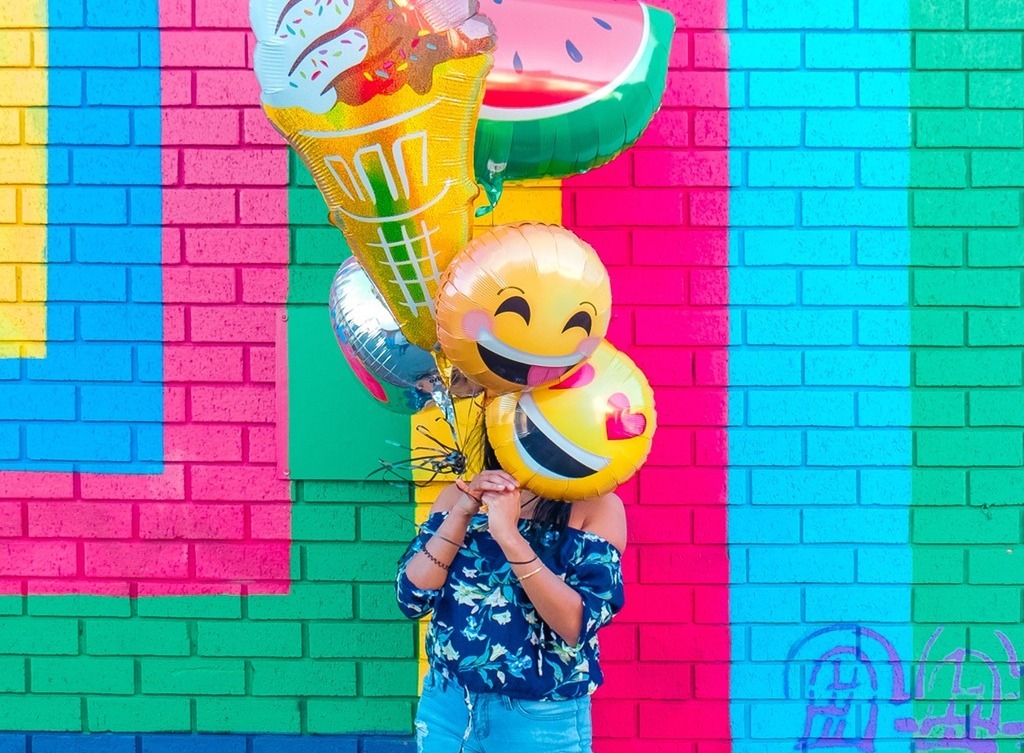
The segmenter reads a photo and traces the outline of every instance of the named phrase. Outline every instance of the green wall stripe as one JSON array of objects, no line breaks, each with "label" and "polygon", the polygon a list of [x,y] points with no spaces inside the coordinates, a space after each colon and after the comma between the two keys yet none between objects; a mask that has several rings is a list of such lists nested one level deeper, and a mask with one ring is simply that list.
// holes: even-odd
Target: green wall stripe
[{"label": "green wall stripe", "polygon": [[404,451],[393,443],[408,444],[409,417],[388,411],[360,385],[341,354],[331,328],[327,304],[330,285],[338,266],[350,253],[342,233],[328,223],[327,207],[306,168],[292,152],[289,157],[291,179],[288,193],[291,254],[288,301],[288,333],[289,469],[291,479],[362,480],[379,467],[379,459],[400,459]]},{"label": "green wall stripe", "polygon": [[[1009,735],[1024,717],[1011,643],[1024,647],[1020,584],[1024,582],[1024,550],[1021,546],[1021,506],[1024,502],[1024,404],[1021,391],[1024,312],[1021,308],[1021,264],[1023,255],[1020,188],[1024,183],[1024,91],[1020,2],[1000,0],[911,0],[911,22],[914,56],[909,90],[914,128],[910,165],[911,205],[911,329],[913,366],[912,419],[915,437],[912,507],[914,645],[917,660],[927,660],[914,711],[919,736],[964,735],[965,725],[936,722],[953,704],[958,714],[977,713],[971,724],[977,737],[1010,736],[997,749],[1019,750],[1019,732]],[[974,705],[972,686],[978,686],[985,702]],[[957,685],[957,665],[964,672]]]}]

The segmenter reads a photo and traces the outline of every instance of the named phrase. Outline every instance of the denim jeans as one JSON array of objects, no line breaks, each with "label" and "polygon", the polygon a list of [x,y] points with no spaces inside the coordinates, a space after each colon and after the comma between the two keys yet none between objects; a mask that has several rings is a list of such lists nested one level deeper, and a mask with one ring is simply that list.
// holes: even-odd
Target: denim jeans
[{"label": "denim jeans", "polygon": [[472,692],[430,670],[426,676],[415,722],[418,753],[592,753],[591,709],[589,695],[566,701],[536,701],[513,698],[501,694]]}]

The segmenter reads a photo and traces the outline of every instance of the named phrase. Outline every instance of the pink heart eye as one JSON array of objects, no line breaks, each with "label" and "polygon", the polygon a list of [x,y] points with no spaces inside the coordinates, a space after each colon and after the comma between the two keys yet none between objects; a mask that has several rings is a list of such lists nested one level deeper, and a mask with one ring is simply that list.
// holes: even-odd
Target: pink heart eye
[{"label": "pink heart eye", "polygon": [[615,393],[608,399],[608,416],[606,420],[606,435],[609,440],[622,440],[641,436],[646,429],[647,419],[642,413],[631,412],[631,406],[628,396],[622,393]]},{"label": "pink heart eye", "polygon": [[551,387],[551,389],[574,389],[583,387],[593,382],[596,375],[595,370],[591,364],[586,363],[581,367],[573,372],[561,381]]}]

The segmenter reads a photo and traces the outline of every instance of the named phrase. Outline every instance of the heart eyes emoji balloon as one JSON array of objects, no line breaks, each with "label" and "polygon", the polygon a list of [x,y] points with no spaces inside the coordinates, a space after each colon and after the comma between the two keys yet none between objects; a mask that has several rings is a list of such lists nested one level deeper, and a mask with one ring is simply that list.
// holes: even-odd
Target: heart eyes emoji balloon
[{"label": "heart eyes emoji balloon", "polygon": [[602,342],[590,359],[559,381],[527,392],[501,395],[489,403],[486,414],[487,436],[502,467],[526,488],[543,497],[572,501],[602,495],[629,479],[644,462],[650,450],[656,422],[653,393],[647,380],[631,359],[606,342]]},{"label": "heart eyes emoji balloon", "polygon": [[607,332],[611,309],[611,291],[607,271],[594,249],[569,231],[560,226],[528,223],[496,227],[477,236],[453,261],[444,274],[436,300],[439,345],[455,367],[494,394],[530,389],[557,380],[592,354]]}]

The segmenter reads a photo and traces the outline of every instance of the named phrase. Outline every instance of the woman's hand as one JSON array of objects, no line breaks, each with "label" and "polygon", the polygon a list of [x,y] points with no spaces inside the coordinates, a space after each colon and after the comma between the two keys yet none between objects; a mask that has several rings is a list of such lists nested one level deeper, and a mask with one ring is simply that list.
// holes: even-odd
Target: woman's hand
[{"label": "woman's hand", "polygon": [[[453,512],[468,519],[479,512],[482,502],[478,497],[471,496],[459,487],[463,492],[451,508]],[[462,483],[457,479],[456,486]]]},{"label": "woman's hand", "polygon": [[478,474],[468,482],[458,478],[455,482],[455,486],[463,493],[453,507],[460,512],[470,515],[476,514],[479,510],[483,501],[483,495],[488,492],[509,492],[518,489],[518,485],[512,477],[504,471],[496,470],[487,470]]},{"label": "woman's hand", "polygon": [[483,503],[487,506],[488,528],[495,541],[503,548],[522,539],[518,529],[518,525],[521,509],[521,502],[520,493],[518,487],[513,490],[500,492],[488,491],[483,493]]}]

